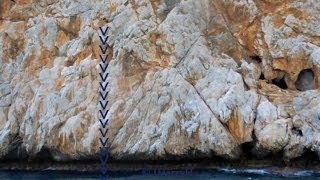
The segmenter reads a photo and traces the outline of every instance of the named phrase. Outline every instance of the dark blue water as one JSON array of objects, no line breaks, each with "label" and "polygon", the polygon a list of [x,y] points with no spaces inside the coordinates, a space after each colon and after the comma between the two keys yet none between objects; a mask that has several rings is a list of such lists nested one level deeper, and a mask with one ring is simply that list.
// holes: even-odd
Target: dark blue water
[{"label": "dark blue water", "polygon": [[[150,173],[148,174],[140,172],[111,172],[108,179],[113,180],[199,180],[227,180],[231,179],[240,180],[251,180],[260,179],[264,180],[293,179],[313,180],[320,179],[320,174],[316,172],[310,171],[302,171],[292,172],[288,174],[275,174],[267,172],[263,170],[256,169],[240,170],[229,169],[227,170],[204,171],[200,170],[194,171],[190,173],[185,174],[171,175],[164,173],[160,174],[156,174]],[[49,180],[54,179],[52,180],[85,179],[90,179],[94,180],[96,179],[100,179],[98,173],[88,172],[62,171],[49,170],[39,171],[25,171],[9,170],[1,171],[0,169],[0,180],[13,180],[17,179],[22,180],[35,180],[40,179]]]}]

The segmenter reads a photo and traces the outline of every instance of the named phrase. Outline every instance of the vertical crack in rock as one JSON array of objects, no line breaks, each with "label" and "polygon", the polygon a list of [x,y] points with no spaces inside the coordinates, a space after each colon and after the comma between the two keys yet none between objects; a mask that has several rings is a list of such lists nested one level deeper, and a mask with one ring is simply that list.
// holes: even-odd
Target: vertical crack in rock
[{"label": "vertical crack in rock", "polygon": [[177,62],[175,66],[172,67],[177,68],[182,61],[184,61],[184,60],[188,55],[190,51],[198,41],[201,36],[201,35],[197,38],[196,39],[187,50],[185,54],[180,60],[180,61]]}]

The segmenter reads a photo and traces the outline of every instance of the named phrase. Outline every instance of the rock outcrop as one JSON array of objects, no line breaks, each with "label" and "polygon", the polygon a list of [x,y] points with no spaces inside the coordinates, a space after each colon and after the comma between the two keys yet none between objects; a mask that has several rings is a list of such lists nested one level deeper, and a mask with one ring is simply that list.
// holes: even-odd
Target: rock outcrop
[{"label": "rock outcrop", "polygon": [[283,159],[289,160],[302,156],[305,151],[313,151],[320,157],[320,84],[320,1],[291,1],[249,0],[245,1],[227,0],[85,0],[81,1],[35,0],[2,0],[0,6],[0,158],[16,157],[33,159],[43,152],[47,152],[51,158],[57,161],[87,159],[97,158],[99,147],[98,95],[99,85],[99,39],[98,32],[100,26],[109,26],[110,64],[108,68],[109,74],[109,115],[110,121],[108,134],[111,157],[118,160],[145,160],[177,158],[185,159],[218,156],[228,159],[236,159],[241,157],[243,153],[242,144],[252,143],[252,155],[261,158],[273,153],[283,152]]}]

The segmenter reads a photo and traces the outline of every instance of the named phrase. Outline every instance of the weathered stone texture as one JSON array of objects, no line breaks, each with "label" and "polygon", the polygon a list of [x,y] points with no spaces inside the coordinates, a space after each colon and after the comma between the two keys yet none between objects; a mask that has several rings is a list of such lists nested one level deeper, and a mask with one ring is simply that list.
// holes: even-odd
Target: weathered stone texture
[{"label": "weathered stone texture", "polygon": [[99,80],[99,26],[109,26],[110,62],[109,69],[109,116],[110,120],[108,136],[111,156],[115,159],[166,159],[170,157],[185,158],[210,157],[214,155],[232,159],[239,158],[243,152],[241,148],[244,143],[252,143],[258,156],[283,151],[283,158],[290,159],[301,156],[306,149],[316,152],[320,156],[320,12],[320,1],[269,1],[249,0],[245,1],[227,0],[96,0],[73,1],[40,0],[2,0],[0,7],[0,159],[13,152],[33,158],[43,149],[49,150],[53,159],[60,161],[70,159],[93,158],[97,156],[99,144],[98,98]]}]

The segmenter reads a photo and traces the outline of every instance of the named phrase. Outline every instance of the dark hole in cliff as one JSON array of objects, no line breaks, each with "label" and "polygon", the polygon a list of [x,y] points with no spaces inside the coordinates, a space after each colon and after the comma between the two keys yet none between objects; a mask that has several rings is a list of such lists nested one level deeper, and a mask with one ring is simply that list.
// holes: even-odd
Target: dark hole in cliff
[{"label": "dark hole in cliff", "polygon": [[259,63],[263,62],[262,61],[262,59],[258,56],[250,56],[251,59]]},{"label": "dark hole in cliff", "polygon": [[293,127],[292,130],[293,133],[299,136],[303,136],[303,134],[301,130],[295,127]]},{"label": "dark hole in cliff", "polygon": [[22,140],[23,139],[19,136],[16,136],[14,139],[14,140],[11,145],[15,148],[10,149],[10,151],[4,157],[0,158],[0,163],[2,162],[6,163],[4,162],[18,161],[22,161],[28,157],[26,150],[23,148],[21,148]]},{"label": "dark hole in cliff", "polygon": [[259,78],[261,80],[265,80],[265,78],[263,73],[262,72]]},{"label": "dark hole in cliff", "polygon": [[295,84],[297,90],[302,91],[310,90],[314,88],[314,72],[310,69],[305,69],[300,72],[296,81]]},{"label": "dark hole in cliff", "polygon": [[304,148],[304,151],[302,155],[298,157],[291,160],[291,165],[303,167],[310,167],[319,166],[320,163],[318,154],[310,149]]},{"label": "dark hole in cliff", "polygon": [[37,161],[50,160],[51,158],[51,153],[49,149],[49,148],[44,147],[39,151],[41,152],[38,152],[34,158],[31,158],[35,161]]},{"label": "dark hole in cliff", "polygon": [[248,159],[249,159],[253,158],[253,154],[252,151],[254,147],[254,143],[252,142],[246,142],[242,144],[241,147],[243,158]]},{"label": "dark hole in cliff", "polygon": [[284,77],[280,79],[278,79],[276,78],[272,80],[272,84],[276,85],[277,86],[282,89],[287,89],[288,88],[286,83],[284,79]]}]

